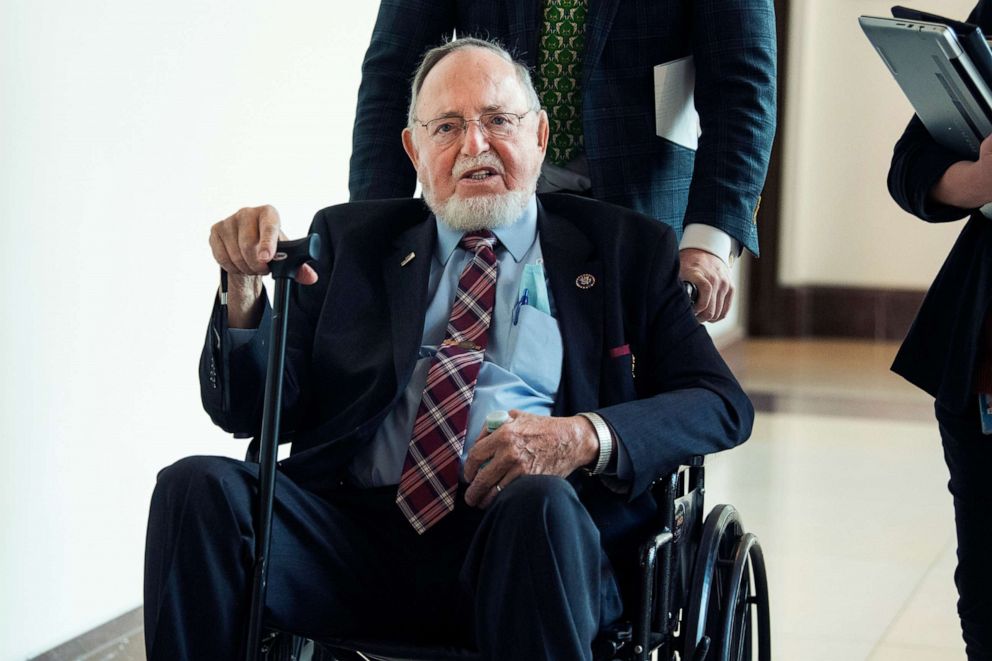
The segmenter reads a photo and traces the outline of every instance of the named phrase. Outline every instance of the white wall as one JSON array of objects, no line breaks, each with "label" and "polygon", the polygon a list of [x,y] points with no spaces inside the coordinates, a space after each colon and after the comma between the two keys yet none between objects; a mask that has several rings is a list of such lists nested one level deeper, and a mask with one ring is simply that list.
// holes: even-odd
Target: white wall
[{"label": "white wall", "polygon": [[347,163],[360,66],[378,3],[233,0],[153,2],[145,0],[6,0],[0,4],[0,240],[0,369],[0,538],[0,659],[22,659],[47,649],[140,604],[145,520],[156,471],[180,457],[192,453],[243,455],[243,446],[213,427],[199,405],[196,361],[216,280],[207,243],[208,226],[243,205],[271,202],[281,210],[289,235],[303,234],[315,209],[346,200]]},{"label": "white wall", "polygon": [[[856,18],[860,15],[890,16],[891,0],[793,0],[789,39],[790,52],[787,107],[781,130],[784,152],[782,237],[780,259],[780,279],[785,286],[816,285],[919,289],[929,286],[962,224],[928,225],[900,210],[887,194],[885,179],[893,147],[913,112],[910,105],[862,32]],[[933,0],[908,4],[953,17],[964,18],[975,4],[974,0]]]}]

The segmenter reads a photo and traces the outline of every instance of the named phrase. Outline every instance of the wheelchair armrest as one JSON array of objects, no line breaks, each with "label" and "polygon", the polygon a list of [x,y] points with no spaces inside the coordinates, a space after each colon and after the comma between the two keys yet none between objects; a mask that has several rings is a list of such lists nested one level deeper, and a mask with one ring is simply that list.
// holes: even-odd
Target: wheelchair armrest
[{"label": "wheelchair armrest", "polygon": [[642,566],[648,565],[656,561],[656,556],[659,550],[666,545],[672,543],[674,539],[674,534],[670,531],[666,530],[655,535],[642,544],[640,548],[640,558]]},{"label": "wheelchair armrest", "polygon": [[[671,548],[674,537],[673,531],[667,528],[645,541],[640,548],[641,594],[641,602],[634,628],[634,637],[635,649],[649,650],[654,619],[655,590],[657,585],[658,553],[662,550],[662,569],[666,574],[670,571],[671,559]],[[659,610],[667,612],[669,608],[667,591],[663,590],[660,596]]]},{"label": "wheelchair armrest", "polygon": [[678,568],[693,540],[698,533],[695,521],[701,517],[703,496],[704,457],[700,455],[693,457],[675,472],[657,480],[651,487],[651,493],[657,504],[659,515],[654,534],[640,545],[641,602],[634,629],[634,649],[650,649],[652,636],[667,636],[672,626],[671,611],[679,608],[684,581]]}]

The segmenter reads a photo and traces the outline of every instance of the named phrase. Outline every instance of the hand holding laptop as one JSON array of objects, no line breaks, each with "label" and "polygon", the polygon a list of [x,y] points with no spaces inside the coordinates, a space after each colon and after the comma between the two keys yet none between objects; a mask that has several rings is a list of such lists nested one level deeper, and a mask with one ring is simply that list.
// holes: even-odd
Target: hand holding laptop
[{"label": "hand holding laptop", "polygon": [[[982,75],[981,69],[987,68],[992,74],[992,51],[978,27],[954,21],[944,22],[920,20],[913,18],[889,18],[861,16],[859,23],[936,142],[967,158],[977,158],[982,141],[992,133],[992,95],[991,80]],[[922,15],[912,10],[897,7],[892,11],[900,15]],[[944,20],[937,16],[926,14],[928,18]]]}]

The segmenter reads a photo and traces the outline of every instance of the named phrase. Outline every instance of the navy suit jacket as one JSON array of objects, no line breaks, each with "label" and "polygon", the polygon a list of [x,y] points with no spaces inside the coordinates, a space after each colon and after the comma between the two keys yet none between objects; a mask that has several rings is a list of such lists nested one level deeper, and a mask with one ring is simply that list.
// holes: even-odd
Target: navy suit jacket
[{"label": "navy suit jacket", "polygon": [[[937,144],[919,119],[914,116],[895,148],[888,183],[893,198],[907,211],[929,222],[948,222],[970,216],[932,285],[894,361],[893,370],[930,394],[945,408],[958,414],[976,405],[974,387],[981,331],[992,297],[992,221],[977,211],[941,205],[928,198],[929,192],[948,168],[962,157]],[[967,21],[979,25],[986,34],[992,33],[992,4],[982,0],[970,15]]]},{"label": "navy suit jacket", "polygon": [[[634,472],[630,493],[620,496],[580,471],[570,478],[603,534],[605,543],[634,532],[655,510],[647,489],[653,480],[672,471],[693,456],[732,447],[750,436],[753,407],[693,314],[679,282],[675,235],[669,228],[629,210],[571,195],[540,195],[538,231],[564,345],[564,363],[555,416],[596,410],[610,423],[631,458]],[[324,245],[315,286],[295,287],[289,314],[283,420],[293,439],[292,454],[279,467],[303,487],[318,492],[334,489],[355,451],[370,440],[407,385],[417,359],[428,301],[427,286],[436,233],[434,218],[421,200],[412,198],[344,204],[318,212],[311,230],[320,233]],[[201,397],[214,422],[229,432],[249,436],[259,429],[270,310],[253,341],[232,351],[225,344],[226,310],[215,304],[200,364]],[[596,283],[586,290],[577,286],[576,278],[592,274]],[[401,264],[411,252],[417,256],[405,266]]]},{"label": "navy suit jacket", "polygon": [[[756,255],[758,247],[755,219],[775,133],[776,52],[773,0],[589,0],[582,88],[584,146],[595,198],[631,208],[671,225],[680,238],[684,224],[703,223],[718,227]],[[406,126],[410,81],[421,56],[456,31],[458,35],[495,38],[531,68],[536,67],[542,18],[542,0],[383,0],[363,66],[351,156],[350,187],[352,201],[409,196],[415,191],[415,173],[400,145],[400,132]],[[702,132],[697,153],[656,136],[653,66],[693,54],[697,71],[695,102],[701,118]]]}]

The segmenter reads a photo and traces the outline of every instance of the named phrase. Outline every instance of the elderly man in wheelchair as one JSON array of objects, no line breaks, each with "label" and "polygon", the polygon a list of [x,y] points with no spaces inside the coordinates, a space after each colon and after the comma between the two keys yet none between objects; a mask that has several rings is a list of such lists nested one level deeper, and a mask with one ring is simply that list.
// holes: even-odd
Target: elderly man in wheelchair
[{"label": "elderly man in wheelchair", "polygon": [[[754,409],[698,322],[679,280],[675,232],[661,223],[619,207],[569,195],[534,195],[550,131],[526,69],[491,42],[460,38],[427,53],[413,81],[410,121],[401,138],[422,186],[424,198],[351,203],[318,211],[311,229],[323,239],[324,254],[298,272],[290,301],[282,396],[283,436],[292,440],[292,454],[278,465],[264,614],[266,627],[326,643],[328,650],[364,650],[374,658],[478,658],[504,661],[611,658],[622,648],[641,659],[681,629],[694,630],[682,658],[704,658],[712,644],[710,630],[752,602],[747,571],[723,580],[715,567],[735,568],[734,555],[754,556],[730,510],[705,528],[682,520],[685,510],[701,508],[701,455],[738,445],[750,435]],[[146,551],[145,632],[149,660],[223,660],[255,655],[245,641],[255,550],[258,466],[222,457],[189,457],[161,471],[152,500]],[[242,210],[212,227],[210,244],[228,285],[215,302],[199,369],[204,406],[217,425],[243,438],[259,432],[269,327],[288,321],[269,306],[261,281],[276,253],[280,218],[271,206]],[[679,581],[678,537],[707,553],[707,575]],[[686,593],[698,612],[677,624],[675,593]],[[731,646],[750,636],[747,624],[733,627]],[[686,481],[675,471],[685,463],[697,463]],[[509,411],[505,420],[486,420],[489,412]]]}]

